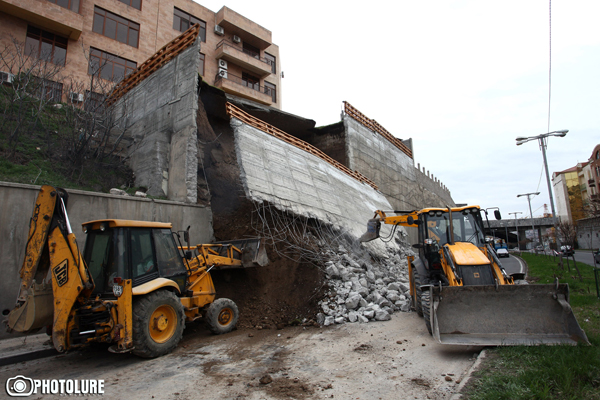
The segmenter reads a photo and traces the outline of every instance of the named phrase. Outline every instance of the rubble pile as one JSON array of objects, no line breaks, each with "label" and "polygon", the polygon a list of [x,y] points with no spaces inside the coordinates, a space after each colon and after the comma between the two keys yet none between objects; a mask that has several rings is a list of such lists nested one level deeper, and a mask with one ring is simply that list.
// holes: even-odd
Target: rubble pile
[{"label": "rubble pile", "polygon": [[399,238],[395,240],[399,247],[391,246],[386,247],[386,253],[377,258],[365,256],[365,251],[359,252],[352,250],[342,244],[333,258],[325,263],[325,271],[329,287],[325,298],[318,303],[323,312],[317,314],[317,323],[327,326],[334,324],[390,320],[393,312],[399,311],[408,312],[411,306],[408,266],[407,256],[414,254],[408,243]]}]

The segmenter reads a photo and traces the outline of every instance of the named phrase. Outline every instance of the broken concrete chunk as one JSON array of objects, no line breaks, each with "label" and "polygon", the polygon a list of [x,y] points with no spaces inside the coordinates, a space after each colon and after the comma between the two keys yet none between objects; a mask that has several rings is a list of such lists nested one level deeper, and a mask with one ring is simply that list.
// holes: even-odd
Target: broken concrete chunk
[{"label": "broken concrete chunk", "polygon": [[361,294],[355,293],[351,293],[345,303],[346,307],[348,310],[352,310],[356,309],[359,305],[360,301],[362,298]]},{"label": "broken concrete chunk", "polygon": [[338,269],[334,264],[331,264],[327,266],[325,272],[332,278],[338,278],[340,277],[340,273]]},{"label": "broken concrete chunk", "polygon": [[375,319],[378,321],[386,321],[391,319],[391,316],[387,311],[383,310],[378,310],[375,314]]},{"label": "broken concrete chunk", "polygon": [[111,188],[113,189],[110,189],[110,194],[116,195],[127,196],[128,196],[127,192],[126,192],[123,190],[115,188]]}]

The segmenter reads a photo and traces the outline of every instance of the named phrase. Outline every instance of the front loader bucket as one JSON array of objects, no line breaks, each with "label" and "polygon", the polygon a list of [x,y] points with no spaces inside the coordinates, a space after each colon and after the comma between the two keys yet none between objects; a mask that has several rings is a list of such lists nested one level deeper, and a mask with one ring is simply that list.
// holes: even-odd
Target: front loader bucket
[{"label": "front loader bucket", "polygon": [[367,224],[367,230],[359,239],[360,243],[372,241],[380,237],[380,230],[381,224],[380,220],[375,218],[376,219],[370,219]]},{"label": "front loader bucket", "polygon": [[[264,238],[257,239],[245,239],[216,242],[212,245],[231,245],[242,251],[241,255],[234,251],[233,254],[234,258],[240,259],[242,263],[242,267],[247,268],[261,266],[266,266],[269,262],[264,242]],[[210,247],[217,251],[220,256],[226,257],[227,246],[219,248]],[[227,266],[221,266],[220,269],[227,268]]]},{"label": "front loader bucket", "polygon": [[32,286],[27,291],[27,296],[25,301],[19,306],[13,309],[8,315],[7,324],[7,328],[9,332],[16,331],[16,332],[27,333],[52,324],[53,320],[54,303],[53,298],[53,293],[51,284],[43,284],[39,285],[34,282]]},{"label": "front loader bucket", "polygon": [[576,344],[580,341],[589,344],[588,339],[576,320],[569,303],[569,291],[567,283],[553,285],[515,285],[483,286],[431,287],[431,324],[433,337],[443,344],[498,346],[507,345]]}]

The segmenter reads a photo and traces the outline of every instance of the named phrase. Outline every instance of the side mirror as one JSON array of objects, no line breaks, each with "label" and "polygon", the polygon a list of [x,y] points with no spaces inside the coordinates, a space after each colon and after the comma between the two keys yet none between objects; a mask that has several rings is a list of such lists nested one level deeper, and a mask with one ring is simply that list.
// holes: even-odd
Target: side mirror
[{"label": "side mirror", "polygon": [[496,220],[500,220],[502,219],[501,214],[499,210],[495,210],[494,213]]},{"label": "side mirror", "polygon": [[417,244],[413,244],[412,247],[416,249],[420,249],[424,248],[424,245],[420,243],[415,243]]},{"label": "side mirror", "polygon": [[188,226],[186,231],[184,231],[184,241],[189,244],[189,231],[191,226]]}]

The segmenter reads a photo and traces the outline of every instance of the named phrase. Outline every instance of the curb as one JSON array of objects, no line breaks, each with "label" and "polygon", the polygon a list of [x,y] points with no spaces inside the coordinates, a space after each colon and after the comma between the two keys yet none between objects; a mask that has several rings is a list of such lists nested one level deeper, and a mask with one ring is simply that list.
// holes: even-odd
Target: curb
[{"label": "curb", "polygon": [[455,392],[450,398],[450,400],[458,400],[462,399],[462,394],[461,392],[470,379],[472,374],[479,366],[487,355],[485,348],[479,354],[475,362],[462,378],[460,383]]}]

